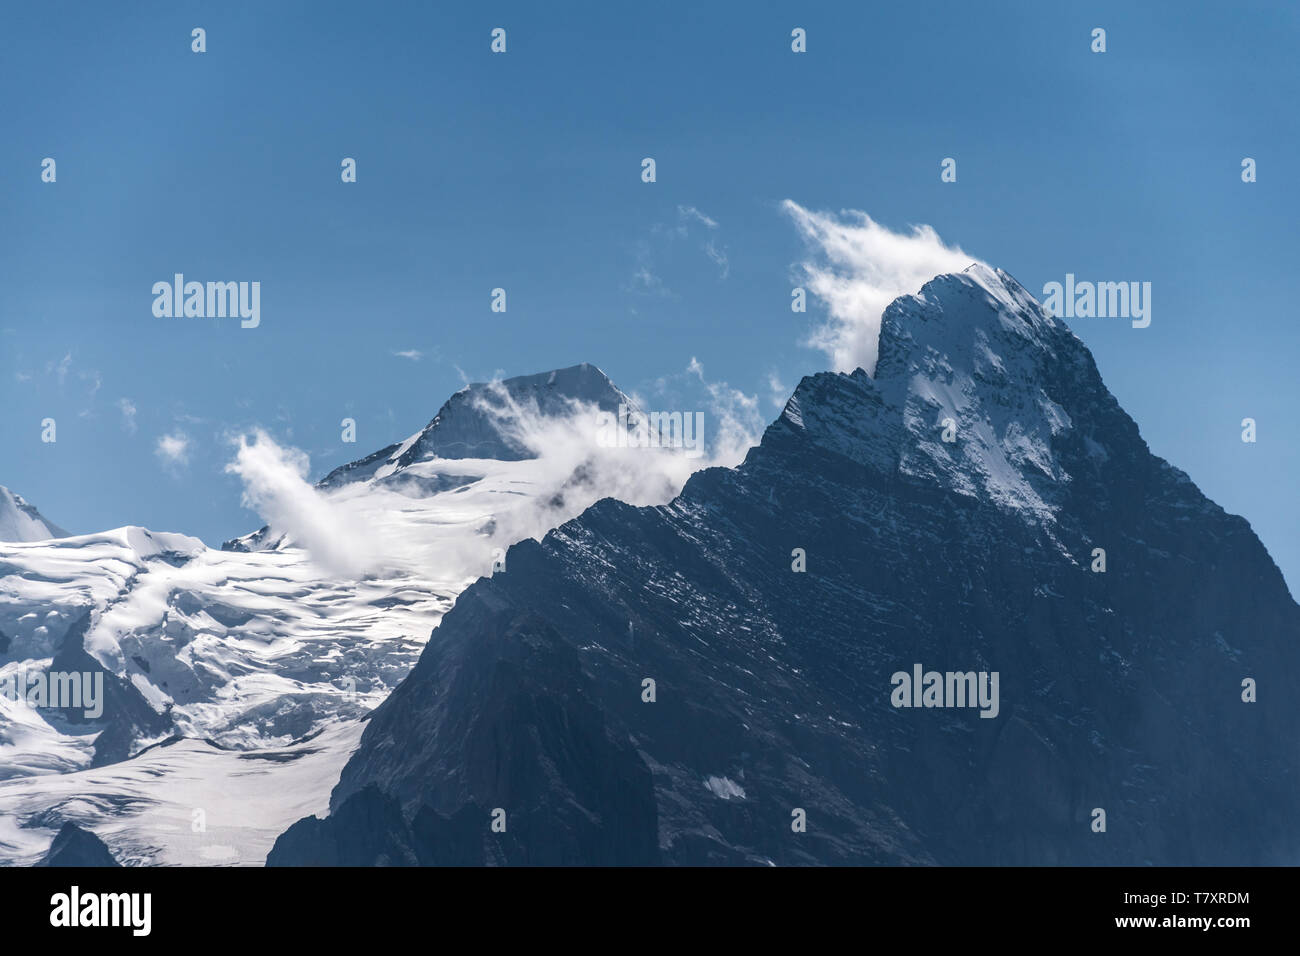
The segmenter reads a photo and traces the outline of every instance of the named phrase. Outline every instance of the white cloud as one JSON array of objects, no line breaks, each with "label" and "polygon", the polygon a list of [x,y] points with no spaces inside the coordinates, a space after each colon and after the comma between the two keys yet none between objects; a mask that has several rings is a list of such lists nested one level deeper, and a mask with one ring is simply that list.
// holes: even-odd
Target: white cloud
[{"label": "white cloud", "polygon": [[[225,468],[243,481],[243,504],[257,511],[276,537],[285,536],[287,545],[303,548],[315,562],[333,573],[353,577],[391,572],[448,580],[489,570],[494,553],[528,537],[539,538],[607,496],[635,505],[661,505],[673,499],[693,472],[712,466],[737,464],[756,439],[756,433],[736,426],[756,401],[715,382],[709,387],[716,400],[707,411],[703,455],[683,447],[617,447],[604,442],[603,419],[596,405],[572,400],[566,412],[542,415],[534,401],[518,402],[497,381],[475,400],[477,406],[491,415],[504,437],[529,450],[536,457],[520,462],[449,460],[426,463],[423,474],[489,476],[488,483],[511,476],[528,494],[508,493],[493,511],[491,523],[476,530],[460,530],[442,520],[431,526],[397,485],[356,483],[334,490],[319,489],[307,481],[309,460],[301,450],[279,445],[261,429],[237,439],[236,457]],[[693,374],[703,376],[697,361]]]},{"label": "white cloud", "polygon": [[692,221],[696,221],[704,225],[710,229],[714,229],[718,228],[718,223],[713,219],[702,212],[697,207],[678,205],[678,210],[680,226],[683,234],[685,234],[685,223]]},{"label": "white cloud", "polygon": [[720,228],[717,221],[693,205],[678,205],[676,224],[656,223],[649,228],[650,240],[642,239],[635,244],[636,266],[632,276],[631,291],[676,298],[659,274],[658,262],[660,255],[671,260],[671,249],[676,240],[690,240],[693,232],[699,237],[700,226],[709,231],[703,234],[709,237],[697,247],[719,268],[719,279],[726,279],[729,274],[729,261],[726,248],[713,237]]},{"label": "white cloud", "polygon": [[703,366],[693,355],[686,371],[699,379],[709,397],[710,415],[714,422],[712,451],[715,463],[733,466],[740,463],[747,451],[760,441],[765,422],[760,409],[757,395],[752,396],[732,387],[725,381],[710,381],[705,378]]},{"label": "white cloud", "polygon": [[46,373],[55,375],[60,386],[64,385],[72,360],[70,351],[57,363],[52,361],[46,364]]},{"label": "white cloud", "polygon": [[671,290],[666,286],[661,278],[652,271],[651,257],[648,252],[638,254],[639,264],[632,275],[632,290],[642,293],[668,297],[672,296]]},{"label": "white cloud", "polygon": [[177,430],[170,434],[159,437],[155,447],[155,453],[166,467],[177,468],[188,464],[190,442],[189,438],[183,431]]},{"label": "white cloud", "polygon": [[[718,222],[694,206],[678,205],[678,224],[675,230],[676,235],[683,238],[687,237],[690,231],[689,226],[693,223],[701,224],[710,230],[716,230],[720,227]],[[710,238],[700,247],[704,252],[720,269],[720,278],[725,279],[729,274],[729,263],[725,248],[720,248],[714,239]]]},{"label": "white cloud", "polygon": [[895,232],[875,222],[864,212],[849,210],[836,214],[809,211],[788,198],[782,203],[815,257],[800,264],[804,284],[828,309],[828,323],[815,330],[807,344],[826,352],[835,371],[852,371],[860,366],[873,375],[877,359],[881,314],[896,297],[917,292],[924,283],[940,273],[959,272],[977,260],[956,247],[946,246],[931,226],[915,226],[910,233]]},{"label": "white cloud", "polygon": [[346,508],[338,506],[306,480],[309,467],[308,456],[297,449],[281,446],[259,428],[251,436],[239,435],[235,459],[226,466],[226,472],[240,476],[244,484],[242,505],[258,512],[276,535],[285,534],[308,552],[315,561],[332,573],[355,577],[364,573],[374,562],[364,528]]},{"label": "white cloud", "polygon": [[136,433],[137,429],[136,417],[137,415],[137,407],[129,398],[120,398],[117,403],[123,418],[123,426],[126,431],[132,434]]},{"label": "white cloud", "polygon": [[408,350],[396,351],[392,353],[394,356],[408,359],[414,361],[419,361],[423,356],[423,352],[413,349]]},{"label": "white cloud", "polygon": [[777,372],[773,370],[768,373],[767,380],[770,401],[776,409],[783,410],[791,395],[792,390],[782,382]]},{"label": "white cloud", "polygon": [[729,274],[729,260],[724,250],[719,250],[714,242],[711,240],[704,245],[704,251],[712,261],[720,267],[720,278],[726,279]]}]

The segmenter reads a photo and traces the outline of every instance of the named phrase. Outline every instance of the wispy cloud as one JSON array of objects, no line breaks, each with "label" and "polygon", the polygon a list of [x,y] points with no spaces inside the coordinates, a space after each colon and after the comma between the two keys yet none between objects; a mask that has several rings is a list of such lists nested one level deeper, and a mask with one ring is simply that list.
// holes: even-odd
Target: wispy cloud
[{"label": "wispy cloud", "polygon": [[69,351],[59,362],[51,361],[46,364],[46,374],[55,376],[60,386],[64,385],[72,362],[72,356]]},{"label": "wispy cloud", "polygon": [[726,279],[729,274],[729,261],[726,249],[717,239],[720,223],[694,205],[677,205],[675,222],[667,223],[656,223],[649,228],[650,239],[639,239],[635,245],[636,264],[632,277],[631,290],[644,294],[675,297],[661,276],[659,264],[660,258],[671,258],[670,247],[680,240],[687,241],[703,232],[706,238],[698,244],[698,249],[719,268],[719,278]]},{"label": "wispy cloud", "polygon": [[769,392],[769,400],[774,407],[779,410],[783,410],[793,390],[782,382],[777,372],[773,370],[768,372],[767,381]]},{"label": "wispy cloud", "polygon": [[687,373],[696,377],[709,397],[709,412],[715,423],[714,433],[713,456],[720,464],[735,465],[742,460],[746,452],[760,440],[765,423],[760,410],[757,395],[748,395],[724,381],[711,381],[706,378],[703,365],[693,355],[687,367]]},{"label": "wispy cloud", "polygon": [[782,204],[814,256],[799,265],[803,283],[828,309],[828,321],[813,332],[808,344],[825,352],[836,371],[851,371],[860,367],[873,375],[877,359],[881,314],[897,296],[917,292],[926,281],[941,273],[960,271],[977,260],[959,248],[946,245],[929,225],[914,226],[910,233],[895,232],[875,222],[865,212],[849,210],[837,214],[811,211],[788,199]]},{"label": "wispy cloud", "polygon": [[[308,458],[302,451],[280,444],[260,429],[236,438],[236,455],[225,469],[243,480],[243,504],[257,511],[278,537],[284,535],[287,546],[303,548],[313,560],[336,572],[354,576],[395,571],[452,580],[470,573],[487,573],[494,552],[528,537],[539,538],[603,498],[611,497],[640,506],[670,502],[693,472],[713,465],[736,465],[756,438],[755,432],[732,428],[756,402],[721,383],[706,383],[708,436],[702,456],[685,447],[619,447],[602,440],[602,416],[597,406],[575,400],[542,414],[535,399],[518,400],[497,380],[472,399],[505,438],[536,456],[525,463],[437,462],[438,473],[483,475],[482,469],[508,475],[513,468],[532,493],[506,495],[489,524],[467,534],[456,531],[454,522],[434,526],[405,518],[412,504],[406,493],[387,483],[348,485],[331,491],[308,483]],[[704,382],[702,366],[694,361],[691,370],[676,377],[693,383]]]},{"label": "wispy cloud", "polygon": [[409,350],[395,351],[392,353],[395,357],[399,357],[414,361],[420,361],[423,357],[423,352],[413,349],[407,349]]},{"label": "wispy cloud", "polygon": [[[702,225],[711,232],[716,232],[719,228],[718,222],[694,206],[680,204],[677,208],[678,214],[678,221],[675,234],[686,239],[690,234],[690,227],[695,224]],[[717,239],[712,236],[701,245],[701,249],[709,259],[719,266],[721,279],[726,279],[729,274],[729,261],[725,249],[719,246]]]},{"label": "wispy cloud", "polygon": [[123,397],[118,400],[117,405],[121,413],[123,421],[123,427],[128,433],[135,434],[137,430],[137,407],[130,399]]},{"label": "wispy cloud", "polygon": [[641,243],[642,251],[638,253],[638,263],[633,273],[631,286],[632,290],[644,294],[668,297],[672,297],[673,293],[665,284],[660,276],[652,270],[652,258],[647,244]]},{"label": "wispy cloud", "polygon": [[712,261],[720,267],[720,278],[726,279],[729,274],[729,261],[725,251],[718,248],[714,242],[711,240],[704,244],[704,250],[706,254]]},{"label": "wispy cloud", "polygon": [[678,205],[679,223],[683,236],[685,232],[685,224],[693,221],[701,223],[710,229],[718,229],[718,223],[713,219],[702,212],[696,206],[684,205]]},{"label": "wispy cloud", "polygon": [[166,468],[177,469],[188,464],[189,460],[190,439],[183,431],[177,430],[170,434],[159,437],[156,442],[155,453]]}]

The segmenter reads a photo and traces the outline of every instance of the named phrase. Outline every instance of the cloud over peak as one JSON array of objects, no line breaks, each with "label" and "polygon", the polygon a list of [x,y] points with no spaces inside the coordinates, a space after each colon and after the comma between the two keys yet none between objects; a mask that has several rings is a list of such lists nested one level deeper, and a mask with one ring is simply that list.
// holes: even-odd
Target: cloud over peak
[{"label": "cloud over peak", "polygon": [[924,283],[938,274],[958,272],[978,260],[954,246],[947,246],[930,225],[913,226],[911,232],[895,232],[859,210],[843,210],[839,214],[811,211],[787,198],[781,208],[790,216],[812,255],[798,266],[807,290],[825,305],[828,315],[826,323],[814,330],[807,344],[826,352],[834,370],[849,372],[861,367],[873,375],[877,359],[881,314],[896,297],[917,292]]}]

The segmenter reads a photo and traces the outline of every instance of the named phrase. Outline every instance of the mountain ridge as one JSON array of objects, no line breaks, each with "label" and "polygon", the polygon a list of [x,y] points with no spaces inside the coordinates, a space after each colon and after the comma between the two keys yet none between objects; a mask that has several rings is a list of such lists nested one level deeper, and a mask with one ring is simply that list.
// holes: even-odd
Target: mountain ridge
[{"label": "mountain ridge", "polygon": [[[454,844],[458,863],[785,863],[1114,864],[1295,863],[1300,834],[1293,816],[1300,762],[1286,744],[1300,728],[1282,693],[1244,702],[1242,682],[1265,674],[1282,685],[1297,675],[1300,610],[1250,525],[1210,502],[1184,474],[1153,454],[1104,384],[1087,348],[1005,273],[982,270],[941,276],[886,308],[875,379],[860,371],[807,376],[739,468],[698,471],[670,504],[640,509],[606,498],[543,537],[509,549],[509,571],[463,591],[407,678],[374,713],[331,798],[331,817],[302,820],[279,837],[268,865],[329,860],[347,818],[350,860],[441,860]],[[996,720],[967,711],[896,709],[889,677],[918,663],[944,671],[1001,672],[1002,703]],[[505,835],[489,831],[488,808],[500,808],[512,822]],[[807,832],[791,832],[791,813],[806,812]],[[1110,830],[1093,831],[1096,809],[1109,813]],[[656,681],[656,701],[642,699],[645,678]]]}]

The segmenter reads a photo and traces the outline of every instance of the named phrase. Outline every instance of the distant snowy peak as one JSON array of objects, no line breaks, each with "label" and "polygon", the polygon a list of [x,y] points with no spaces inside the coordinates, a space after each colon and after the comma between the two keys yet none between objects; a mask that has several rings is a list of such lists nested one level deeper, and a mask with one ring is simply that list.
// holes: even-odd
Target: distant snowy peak
[{"label": "distant snowy peak", "polygon": [[69,537],[69,533],[46,519],[37,509],[22,498],[5,487],[0,485],[0,541],[15,542],[28,542]]},{"label": "distant snowy peak", "polygon": [[851,374],[823,373],[803,380],[773,429],[788,429],[850,459],[905,480],[937,484],[958,495],[985,500],[1038,524],[1051,525],[1067,486],[1083,469],[1094,473],[1114,452],[1115,446],[1141,442],[1135,426],[1107,390],[1086,347],[1063,322],[1050,315],[1010,274],[976,263],[963,272],[936,276],[915,295],[898,297],[882,314],[878,363],[873,377],[860,369]]},{"label": "distant snowy peak", "polygon": [[[370,491],[395,492],[409,499],[430,502],[444,492],[462,492],[491,473],[501,475],[498,465],[447,464],[451,462],[479,461],[511,464],[526,463],[538,457],[536,431],[549,420],[568,420],[580,406],[617,414],[620,404],[634,410],[637,405],[596,366],[585,364],[492,382],[468,384],[450,397],[429,424],[406,439],[330,471],[316,486],[329,494],[367,495]],[[295,543],[282,530],[266,526],[254,532],[224,542],[221,550],[243,552],[277,550]],[[515,476],[526,484],[533,481],[526,468]]]},{"label": "distant snowy peak", "polygon": [[425,428],[403,441],[333,470],[319,484],[331,488],[358,481],[388,478],[414,464],[435,459],[491,459],[501,461],[518,461],[536,457],[536,453],[520,440],[514,428],[518,423],[517,411],[529,415],[535,410],[541,417],[561,417],[569,413],[574,403],[594,405],[603,410],[616,412],[619,405],[633,403],[598,367],[585,363],[571,367],[507,379],[500,382],[470,384],[454,394]]}]

